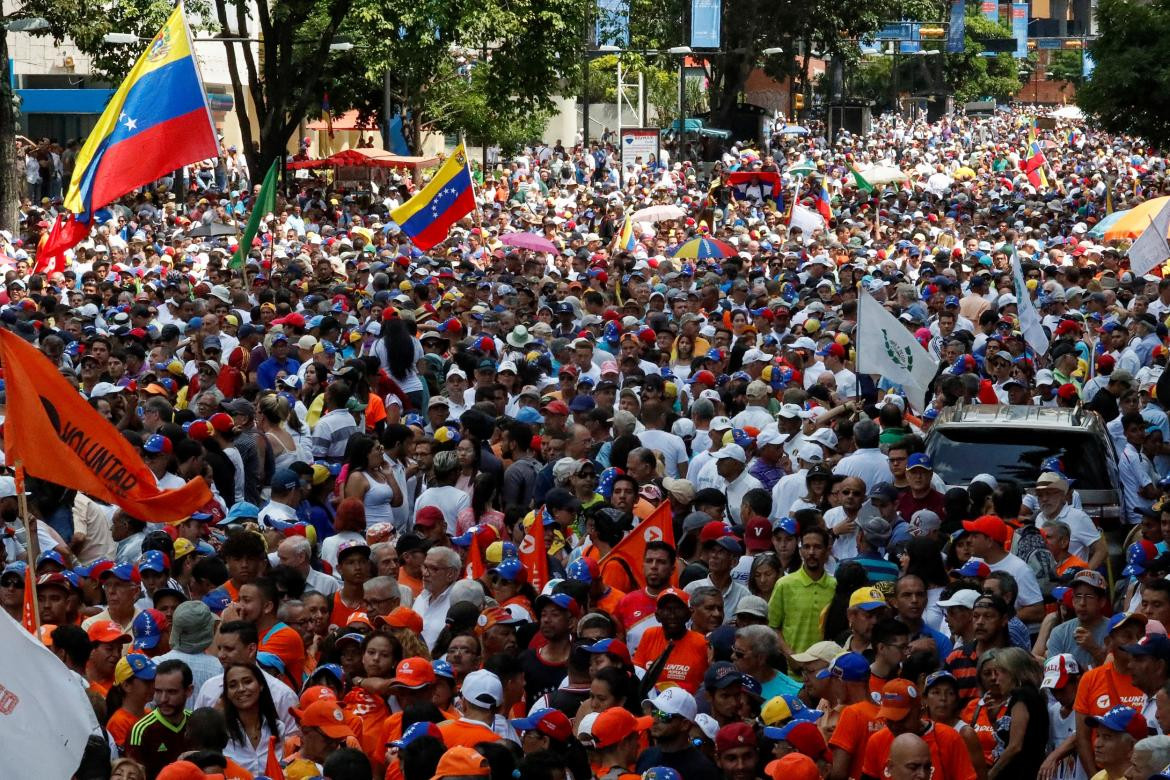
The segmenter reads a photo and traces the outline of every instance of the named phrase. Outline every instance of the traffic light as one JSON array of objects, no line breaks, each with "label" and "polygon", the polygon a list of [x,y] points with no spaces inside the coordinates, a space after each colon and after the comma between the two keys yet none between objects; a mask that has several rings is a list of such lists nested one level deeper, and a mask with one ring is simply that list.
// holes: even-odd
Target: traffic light
[{"label": "traffic light", "polygon": [[794,97],[794,106],[795,110],[799,111],[805,108],[804,94],[798,93]]},{"label": "traffic light", "polygon": [[945,30],[943,27],[926,26],[919,28],[920,37],[928,39],[940,39],[945,37]]}]

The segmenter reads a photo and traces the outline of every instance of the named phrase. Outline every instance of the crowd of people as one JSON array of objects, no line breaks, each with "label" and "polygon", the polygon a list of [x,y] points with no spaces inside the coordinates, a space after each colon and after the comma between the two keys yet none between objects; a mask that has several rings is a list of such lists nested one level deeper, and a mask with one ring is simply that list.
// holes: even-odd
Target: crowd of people
[{"label": "crowd of people", "polygon": [[[1166,361],[1170,279],[1128,271],[1125,243],[1091,237],[1105,215],[1167,192],[1165,161],[1141,141],[1007,111],[985,118],[948,117],[933,125],[883,117],[866,136],[783,137],[767,150],[733,145],[711,169],[668,158],[623,164],[614,146],[529,148],[477,176],[477,210],[425,255],[387,217],[417,186],[407,180],[377,198],[290,176],[243,268],[232,268],[233,239],[191,237],[195,226],[244,223],[255,193],[207,184],[147,188],[115,205],[60,272],[36,273],[36,246],[56,204],[25,202],[26,235],[0,235],[12,263],[0,292],[0,325],[28,340],[135,447],[163,490],[205,479],[213,500],[177,524],[136,516],[35,473],[27,480],[36,541],[21,531],[16,480],[0,476],[0,609],[21,621],[28,546],[33,546],[41,641],[86,690],[98,720],[77,779],[395,778],[905,780],[1167,780],[1170,776],[1170,565],[1170,422],[1156,389]],[[1116,447],[1120,518],[1090,517],[1059,453],[1030,477],[991,472],[949,489],[934,469],[925,438],[938,416],[967,403],[1073,408],[1100,416]],[[897,383],[857,370],[859,295],[874,297],[940,362],[921,409]],[[1021,295],[1038,309],[1050,346],[1038,351],[1020,327]],[[730,256],[675,256],[694,237],[730,243]],[[521,231],[548,239],[557,253],[506,247],[499,236]],[[829,217],[821,228],[789,224],[793,199]],[[879,165],[904,171],[906,181],[863,187],[864,171]],[[664,206],[619,246],[629,213]],[[1035,184],[1033,137],[1047,150],[1043,185]],[[1109,540],[1124,545],[1124,570],[1110,563]],[[643,535],[636,560],[613,551]]]}]

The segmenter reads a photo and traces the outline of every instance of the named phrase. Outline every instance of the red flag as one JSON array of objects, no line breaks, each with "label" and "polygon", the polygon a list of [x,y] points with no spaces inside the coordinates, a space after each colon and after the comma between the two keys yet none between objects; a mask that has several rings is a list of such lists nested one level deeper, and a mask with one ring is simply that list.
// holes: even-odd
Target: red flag
[{"label": "red flag", "polygon": [[264,774],[273,780],[285,780],[285,776],[277,754],[277,737],[271,735],[269,742],[268,756],[266,761]]},{"label": "red flag", "polygon": [[22,612],[22,626],[36,637],[39,620],[39,616],[36,613],[34,598],[34,575],[32,566],[27,566],[25,572]]},{"label": "red flag", "polygon": [[66,269],[64,253],[89,236],[91,225],[89,221],[83,221],[72,214],[67,218],[59,213],[50,231],[37,249],[34,272],[49,274]]},{"label": "red flag", "polygon": [[638,583],[638,587],[645,587],[643,560],[647,543],[654,541],[665,541],[673,547],[675,543],[670,502],[664,500],[648,517],[635,527],[598,562],[603,574],[608,561],[622,561],[618,564],[629,571]]},{"label": "red flag", "polygon": [[534,519],[527,530],[519,548],[519,559],[524,565],[529,575],[529,581],[538,594],[549,579],[549,570],[544,521],[546,510],[542,505],[534,514]]},{"label": "red flag", "polygon": [[28,473],[86,493],[102,501],[118,505],[134,517],[159,523],[183,520],[212,499],[208,485],[202,478],[195,478],[179,489],[159,490],[156,479],[135,448],[70,385],[44,355],[11,331],[0,330],[0,354],[9,395],[4,441],[8,463],[19,462]]}]

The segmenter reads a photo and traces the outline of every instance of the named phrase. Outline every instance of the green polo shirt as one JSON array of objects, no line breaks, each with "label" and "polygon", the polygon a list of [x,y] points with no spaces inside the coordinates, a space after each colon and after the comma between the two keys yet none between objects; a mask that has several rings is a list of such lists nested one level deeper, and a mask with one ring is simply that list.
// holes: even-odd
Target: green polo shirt
[{"label": "green polo shirt", "polygon": [[769,602],[768,622],[771,627],[779,629],[794,653],[800,653],[816,642],[822,640],[821,615],[832,599],[835,592],[836,582],[834,577],[826,573],[818,580],[811,579],[803,567],[786,575],[777,581]]}]

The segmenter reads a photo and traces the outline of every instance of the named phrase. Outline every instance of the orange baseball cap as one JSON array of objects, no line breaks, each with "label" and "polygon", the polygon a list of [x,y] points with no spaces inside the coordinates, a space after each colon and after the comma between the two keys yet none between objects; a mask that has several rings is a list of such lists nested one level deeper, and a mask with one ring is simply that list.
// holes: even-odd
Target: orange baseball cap
[{"label": "orange baseball cap", "polygon": [[124,643],[132,641],[132,636],[123,631],[121,627],[115,622],[108,620],[94,622],[87,630],[87,635],[91,642],[100,643],[107,643],[120,642]]},{"label": "orange baseball cap", "polygon": [[962,521],[962,528],[969,533],[977,533],[985,535],[993,540],[1001,543],[1007,540],[1009,529],[1002,519],[993,515],[983,515],[972,521]]},{"label": "orange baseball cap", "polygon": [[223,780],[223,775],[218,773],[214,774],[205,774],[195,763],[188,761],[178,761],[164,767],[156,777],[156,780]]},{"label": "orange baseball cap", "polygon": [[635,717],[625,709],[616,707],[605,710],[598,715],[592,726],[593,746],[599,749],[615,745],[631,733],[643,733],[649,729],[653,721],[652,716]]},{"label": "orange baseball cap", "polygon": [[348,618],[346,624],[347,627],[355,625],[365,625],[371,629],[375,628],[367,613],[363,611],[358,611],[351,614]]},{"label": "orange baseball cap", "polygon": [[430,662],[423,657],[413,657],[404,659],[397,665],[395,677],[390,680],[391,686],[397,686],[412,689],[419,689],[436,682],[435,672]]},{"label": "orange baseball cap", "polygon": [[794,752],[786,755],[782,758],[768,763],[765,770],[767,776],[773,780],[820,780],[821,776],[813,759],[801,753]]},{"label": "orange baseball cap", "polygon": [[689,606],[689,595],[684,591],[679,588],[669,587],[662,590],[656,598],[656,604],[661,604],[665,598],[672,597],[679,600],[685,605]]},{"label": "orange baseball cap", "polygon": [[301,727],[317,728],[327,736],[333,739],[346,739],[354,736],[352,729],[345,723],[345,716],[342,710],[335,701],[321,699],[302,709],[292,708],[292,713],[297,719]]},{"label": "orange baseball cap", "polygon": [[919,699],[920,693],[914,684],[908,680],[902,679],[895,679],[883,684],[881,695],[881,706],[877,714],[878,718],[897,721],[906,717],[910,712],[913,706]]},{"label": "orange baseball cap", "polygon": [[317,701],[337,701],[337,696],[333,689],[323,685],[315,685],[307,688],[303,691],[299,699],[300,709],[305,709]]},{"label": "orange baseball cap", "polygon": [[452,776],[459,776],[463,777],[472,776],[488,776],[490,771],[487,759],[481,754],[471,748],[463,746],[457,746],[446,750],[436,767],[435,774],[430,780],[440,780],[445,777]]},{"label": "orange baseball cap", "polygon": [[391,611],[388,615],[375,618],[376,624],[394,628],[404,628],[420,634],[423,629],[423,619],[418,613],[407,607],[400,606]]}]

